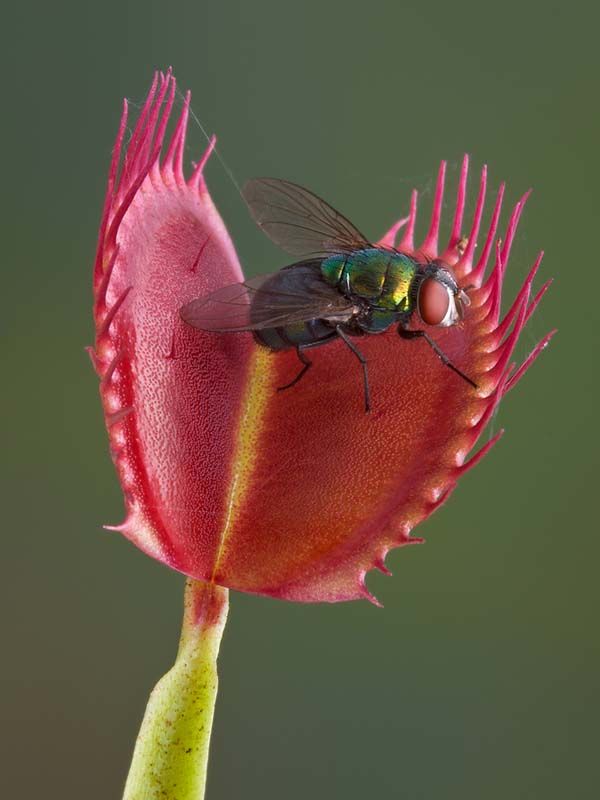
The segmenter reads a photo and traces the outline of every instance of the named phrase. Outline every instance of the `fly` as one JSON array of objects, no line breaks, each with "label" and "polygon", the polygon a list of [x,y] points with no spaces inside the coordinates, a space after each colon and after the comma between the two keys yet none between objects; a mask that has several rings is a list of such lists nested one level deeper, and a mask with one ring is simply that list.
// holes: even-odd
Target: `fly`
[{"label": "fly", "polygon": [[270,178],[250,180],[241,191],[254,220],[272,241],[300,260],[275,272],[226,286],[204,297],[197,298],[182,307],[179,313],[185,322],[198,329],[219,333],[251,331],[259,344],[273,351],[295,349],[302,366],[295,378],[279,390],[289,389],[303,378],[312,364],[305,351],[341,339],[361,364],[366,412],[371,409],[371,401],[367,360],[352,339],[383,332],[394,324],[403,339],[424,339],[443,363],[474,388],[476,384],[450,361],[426,330],[408,328],[415,312],[425,327],[450,327],[460,321],[470,301],[465,291],[459,287],[449,266],[439,261],[421,262],[394,249],[374,246],[350,221],[315,194],[289,181]]}]

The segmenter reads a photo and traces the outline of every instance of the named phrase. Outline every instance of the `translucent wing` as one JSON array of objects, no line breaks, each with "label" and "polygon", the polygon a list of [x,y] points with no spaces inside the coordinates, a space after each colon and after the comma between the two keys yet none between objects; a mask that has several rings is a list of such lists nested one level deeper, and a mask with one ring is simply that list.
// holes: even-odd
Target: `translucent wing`
[{"label": "translucent wing", "polygon": [[335,318],[339,320],[349,319],[355,311],[351,301],[322,279],[318,263],[305,262],[286,267],[278,272],[249,279],[244,282],[226,286],[205,297],[194,300],[181,308],[180,315],[185,322],[199,329],[218,332],[230,332],[280,327],[313,319]]},{"label": "translucent wing", "polygon": [[368,240],[343,216],[318,196],[300,186],[288,181],[270,178],[248,180],[242,192],[253,218],[261,229],[279,246],[286,251],[295,255],[323,255],[348,252],[370,246]]}]

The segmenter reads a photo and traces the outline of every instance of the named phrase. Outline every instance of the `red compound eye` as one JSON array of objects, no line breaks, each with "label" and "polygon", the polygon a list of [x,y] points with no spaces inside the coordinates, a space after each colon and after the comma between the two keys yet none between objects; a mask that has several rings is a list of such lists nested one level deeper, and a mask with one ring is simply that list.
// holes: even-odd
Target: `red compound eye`
[{"label": "red compound eye", "polygon": [[448,290],[446,286],[434,278],[425,278],[420,287],[418,297],[418,312],[424,323],[428,325],[438,325],[444,321],[448,312],[450,303],[450,298]]}]

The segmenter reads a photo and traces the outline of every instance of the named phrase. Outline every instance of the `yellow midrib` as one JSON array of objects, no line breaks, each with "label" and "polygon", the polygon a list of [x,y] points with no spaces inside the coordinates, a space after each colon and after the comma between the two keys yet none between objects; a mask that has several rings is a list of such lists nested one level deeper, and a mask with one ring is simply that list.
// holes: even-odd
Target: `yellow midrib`
[{"label": "yellow midrib", "polygon": [[258,450],[258,444],[262,431],[265,410],[273,391],[273,369],[274,355],[265,348],[256,345],[253,351],[249,368],[247,386],[241,401],[241,411],[236,440],[225,518],[214,560],[211,581],[214,582],[222,562],[229,538],[235,524],[237,511],[242,505],[248,490]]}]

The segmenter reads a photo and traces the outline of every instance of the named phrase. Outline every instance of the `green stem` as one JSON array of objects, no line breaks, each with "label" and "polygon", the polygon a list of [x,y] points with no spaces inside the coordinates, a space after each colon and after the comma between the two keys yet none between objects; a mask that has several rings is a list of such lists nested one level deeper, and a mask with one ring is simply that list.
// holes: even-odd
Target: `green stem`
[{"label": "green stem", "polygon": [[183,625],[177,657],[174,665],[158,683],[151,693],[137,741],[122,800],[200,800],[204,797],[210,739],[218,682],[216,665],[219,648],[228,610],[228,590],[215,585],[188,579],[186,584]]}]

